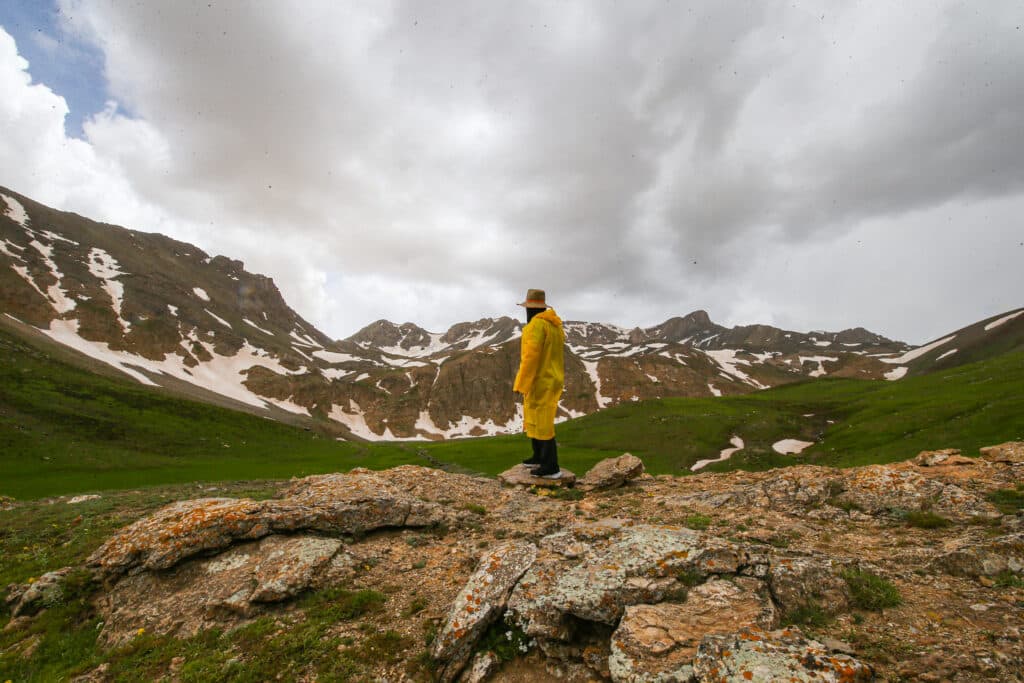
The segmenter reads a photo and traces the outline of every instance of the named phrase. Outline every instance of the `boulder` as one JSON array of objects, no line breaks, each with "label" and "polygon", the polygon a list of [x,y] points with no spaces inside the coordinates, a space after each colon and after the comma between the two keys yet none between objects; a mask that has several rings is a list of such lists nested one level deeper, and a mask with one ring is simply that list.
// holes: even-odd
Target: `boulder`
[{"label": "boulder", "polygon": [[917,470],[898,466],[873,465],[849,470],[841,482],[843,491],[835,497],[837,501],[850,504],[871,515],[886,515],[901,511],[928,509],[947,517],[966,521],[975,516],[1000,517],[998,510],[990,503],[954,484],[922,476]]},{"label": "boulder", "polygon": [[923,467],[948,466],[973,466],[977,465],[977,460],[962,456],[959,449],[944,449],[933,451],[923,451],[916,456],[913,460],[914,464]]},{"label": "boulder", "polygon": [[236,541],[253,540],[272,534],[311,530],[335,534],[360,533],[382,527],[427,526],[445,519],[443,509],[438,504],[423,501],[392,483],[387,474],[354,468],[350,473],[311,476],[298,481],[285,490],[282,498],[264,501],[224,498],[207,498],[173,503],[123,529],[105,543],[88,558],[87,564],[101,579],[110,580],[130,571],[166,569],[200,552],[224,548]]},{"label": "boulder", "polygon": [[624,616],[612,637],[609,665],[612,680],[621,683],[639,683],[647,681],[690,681],[693,676],[692,662],[701,641],[706,635],[732,633],[744,627],[755,626],[770,630],[775,623],[775,610],[762,582],[752,578],[740,577],[733,580],[711,580],[691,590],[682,604],[662,603],[655,605],[639,605],[627,607]]},{"label": "boulder", "polygon": [[814,608],[833,613],[839,612],[847,607],[850,597],[848,585],[840,574],[844,566],[832,559],[821,557],[774,557],[771,561],[768,573],[768,582],[776,603],[783,615],[791,614],[802,609]]},{"label": "boulder", "polygon": [[352,574],[355,558],[343,550],[341,540],[314,536],[287,536],[273,535],[256,542],[238,544],[214,557],[188,560],[167,571],[137,573],[124,577],[98,602],[104,619],[104,628],[101,637],[106,644],[113,645],[127,641],[141,628],[149,632],[188,637],[206,628],[234,625],[263,613],[263,604],[286,600],[305,590],[329,585]]},{"label": "boulder", "polygon": [[587,472],[578,482],[577,486],[585,491],[615,488],[638,476],[644,472],[644,464],[640,459],[628,453],[626,453],[618,457],[602,460]]},{"label": "boulder", "polygon": [[826,683],[852,683],[874,680],[874,673],[870,666],[850,656],[831,652],[819,642],[804,638],[797,628],[767,631],[751,627],[730,635],[709,635],[700,644],[693,665],[697,680],[727,683],[773,683],[779,681]]},{"label": "boulder", "polygon": [[1024,463],[1024,442],[1019,441],[1015,442],[1006,442],[1002,444],[980,448],[981,457],[990,462],[1008,464],[1019,464]]},{"label": "boulder", "polygon": [[520,577],[530,568],[536,559],[537,549],[531,542],[511,542],[499,546],[482,557],[474,573],[457,596],[447,619],[432,645],[431,655],[443,665],[439,678],[445,682],[454,680],[467,663],[478,640],[489,626],[504,612],[509,596]]},{"label": "boulder", "polygon": [[576,483],[576,475],[562,467],[560,479],[549,479],[532,475],[534,471],[521,463],[497,475],[502,485],[514,487],[570,488]]},{"label": "boulder", "polygon": [[509,601],[509,609],[515,622],[529,635],[563,641],[571,636],[570,618],[615,626],[628,605],[660,602],[668,595],[685,591],[687,583],[710,575],[735,573],[746,560],[745,552],[732,543],[684,528],[637,525],[623,528],[609,538],[595,540],[580,563],[567,568],[552,560],[538,563],[521,579]]},{"label": "boulder", "polygon": [[8,594],[5,602],[9,606],[12,617],[35,614],[42,606],[59,601],[63,596],[63,581],[72,570],[71,566],[43,574],[36,580],[23,584],[11,584],[7,586]]},{"label": "boulder", "polygon": [[991,539],[980,543],[972,540],[958,539],[947,546],[942,553],[935,558],[932,563],[933,568],[953,575],[974,577],[993,576],[1008,572],[1020,575],[1024,574],[1024,532],[1018,532]]}]

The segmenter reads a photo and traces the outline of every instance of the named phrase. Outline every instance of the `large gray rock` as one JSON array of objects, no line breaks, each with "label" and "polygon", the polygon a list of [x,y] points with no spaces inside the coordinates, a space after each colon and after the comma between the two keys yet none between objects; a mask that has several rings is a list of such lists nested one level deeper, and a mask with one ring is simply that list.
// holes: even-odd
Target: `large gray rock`
[{"label": "large gray rock", "polygon": [[1007,572],[1024,575],[1024,532],[1018,532],[991,539],[980,543],[969,539],[957,539],[947,545],[942,552],[932,563],[933,568],[951,574],[961,576],[994,576]]},{"label": "large gray rock", "polygon": [[795,628],[779,630],[770,632],[755,628],[745,628],[732,635],[709,635],[700,643],[693,667],[697,680],[718,683],[776,683],[780,681],[806,683],[852,683],[875,680],[871,667],[850,656],[831,652],[819,642],[807,639]]},{"label": "large gray rock", "polygon": [[692,662],[702,639],[707,635],[733,633],[744,627],[755,626],[770,630],[776,621],[775,611],[764,584],[756,579],[741,577],[734,580],[711,580],[691,590],[683,603],[662,603],[655,605],[639,605],[627,607],[624,616],[612,637],[609,668],[612,679],[618,683],[669,683],[689,681],[694,677]]},{"label": "large gray rock", "polygon": [[7,588],[8,594],[5,601],[10,609],[12,617],[35,614],[42,606],[58,601],[64,596],[63,583],[68,574],[73,570],[70,566],[44,574],[34,581],[23,584],[9,584]]},{"label": "large gray rock", "polygon": [[281,499],[258,501],[246,499],[210,498],[177,502],[167,506],[123,529],[105,543],[88,558],[87,564],[101,579],[110,580],[130,571],[166,569],[189,557],[205,551],[224,548],[237,541],[254,540],[271,534],[313,530],[335,534],[359,533],[383,527],[428,526],[444,519],[444,510],[437,503],[425,502],[391,482],[387,474],[354,468],[350,473],[312,476],[298,481],[285,490]]},{"label": "large gray rock", "polygon": [[230,626],[262,614],[264,604],[288,599],[307,589],[324,587],[352,575],[355,559],[343,550],[341,540],[314,536],[285,536],[273,535],[256,542],[238,544],[214,557],[186,560],[170,570],[159,572],[140,572],[122,578],[98,603],[104,619],[104,628],[100,638],[110,646],[128,641],[140,628],[150,632],[188,637],[205,628]]},{"label": "large gray rock", "polygon": [[642,525],[609,530],[610,537],[590,539],[590,549],[581,562],[573,566],[565,566],[561,559],[538,562],[519,582],[509,601],[509,609],[514,619],[528,635],[563,641],[572,635],[566,617],[612,625],[617,624],[627,605],[661,602],[666,596],[685,590],[687,584],[678,578],[684,574],[686,582],[713,574],[734,574],[747,559],[743,550],[729,542],[687,529]]},{"label": "large gray rock", "polygon": [[537,554],[537,547],[527,542],[511,542],[499,546],[482,557],[475,571],[456,598],[446,622],[435,639],[430,654],[443,665],[439,675],[442,681],[453,681],[469,660],[476,642],[485,631],[504,611],[509,597],[517,581],[533,564]]},{"label": "large gray rock", "polygon": [[848,585],[841,575],[844,566],[831,558],[815,557],[772,557],[767,577],[772,594],[782,614],[790,614],[800,609],[815,608],[831,613],[840,612],[848,606],[850,598]]},{"label": "large gray rock", "polygon": [[615,488],[638,476],[644,472],[644,463],[639,459],[628,452],[618,457],[602,460],[586,473],[578,482],[577,487],[585,491]]}]

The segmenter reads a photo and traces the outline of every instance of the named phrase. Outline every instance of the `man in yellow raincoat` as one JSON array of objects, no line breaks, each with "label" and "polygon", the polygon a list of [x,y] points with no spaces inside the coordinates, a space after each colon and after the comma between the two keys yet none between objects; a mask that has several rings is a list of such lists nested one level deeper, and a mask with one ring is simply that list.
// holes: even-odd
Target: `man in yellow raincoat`
[{"label": "man in yellow raincoat", "polygon": [[546,304],[544,290],[530,289],[524,302],[519,303],[527,309],[527,323],[522,334],[520,366],[514,384],[514,391],[524,395],[524,428],[533,445],[533,457],[524,461],[525,465],[535,467],[534,476],[556,479],[562,475],[557,459],[557,445],[555,439],[554,422],[564,383],[564,333],[561,319]]}]

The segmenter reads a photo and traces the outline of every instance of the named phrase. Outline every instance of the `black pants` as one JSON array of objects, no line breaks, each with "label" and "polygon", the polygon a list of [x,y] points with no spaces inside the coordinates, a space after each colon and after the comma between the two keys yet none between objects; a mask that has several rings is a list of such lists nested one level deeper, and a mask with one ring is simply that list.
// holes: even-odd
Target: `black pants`
[{"label": "black pants", "polygon": [[547,440],[531,439],[534,461],[540,463],[540,469],[545,470],[559,470],[557,455],[557,446],[555,438]]}]

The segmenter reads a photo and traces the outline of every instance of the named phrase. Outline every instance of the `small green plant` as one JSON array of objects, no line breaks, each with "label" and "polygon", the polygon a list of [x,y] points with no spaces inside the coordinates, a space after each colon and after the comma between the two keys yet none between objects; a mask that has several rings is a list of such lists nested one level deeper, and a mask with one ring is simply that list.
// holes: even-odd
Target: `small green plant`
[{"label": "small green plant", "polygon": [[413,599],[403,612],[403,616],[407,618],[416,614],[424,610],[428,606],[427,600],[421,597],[418,597]]},{"label": "small green plant", "polygon": [[485,652],[489,651],[495,654],[501,662],[509,661],[528,652],[531,645],[530,638],[519,628],[499,620],[490,626],[481,638],[477,647],[477,652]]},{"label": "small green plant", "polygon": [[885,608],[898,606],[902,603],[902,599],[896,587],[889,581],[867,570],[850,568],[842,571],[842,577],[846,582],[850,590],[852,604],[858,608],[873,611],[879,611]]},{"label": "small green plant", "polygon": [[931,529],[947,527],[951,524],[950,520],[929,510],[920,510],[906,512],[905,521],[908,526],[925,529]]},{"label": "small green plant", "polygon": [[462,508],[466,510],[475,514],[483,516],[487,514],[487,509],[483,506],[478,504],[472,503],[466,503]]},{"label": "small green plant", "polygon": [[687,587],[693,587],[704,583],[705,579],[705,575],[698,569],[691,567],[687,567],[679,570],[676,574],[676,579],[682,584]]},{"label": "small green plant", "polygon": [[1009,571],[1003,571],[994,578],[994,583],[996,587],[1015,588],[1024,588],[1024,577],[1021,576]]},{"label": "small green plant", "polygon": [[418,560],[412,564],[412,568],[415,569],[421,569],[425,567],[427,563],[426,560]]},{"label": "small green plant", "polygon": [[1015,488],[1001,489],[988,493],[986,497],[998,510],[1004,514],[1014,514],[1019,510],[1024,509],[1024,484],[1017,484]]},{"label": "small green plant", "polygon": [[802,605],[790,611],[783,615],[782,620],[782,625],[797,625],[815,627],[822,627],[826,626],[834,620],[833,616],[827,612],[815,601],[809,601],[804,605]]},{"label": "small green plant", "polygon": [[712,522],[712,518],[702,514],[694,514],[686,517],[683,524],[688,528],[696,530],[705,530],[709,528]]},{"label": "small green plant", "polygon": [[569,501],[577,501],[584,498],[585,494],[582,490],[574,488],[556,488],[550,495],[550,497],[558,500]]}]

